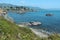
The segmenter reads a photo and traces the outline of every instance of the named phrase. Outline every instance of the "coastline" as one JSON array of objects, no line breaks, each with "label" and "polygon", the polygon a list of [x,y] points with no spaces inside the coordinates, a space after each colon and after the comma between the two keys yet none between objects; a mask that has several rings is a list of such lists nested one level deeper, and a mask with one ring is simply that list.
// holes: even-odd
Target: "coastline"
[{"label": "coastline", "polygon": [[36,29],[30,28],[32,31],[33,32],[38,36],[42,38],[47,38],[49,35],[47,33],[43,33],[41,29],[41,31],[39,31]]},{"label": "coastline", "polygon": [[[45,31],[42,29],[41,28],[39,32],[37,29],[31,28],[29,27],[30,30],[38,36],[42,38],[46,38],[50,36],[48,35],[52,34]],[[18,25],[18,26],[23,27],[27,27],[27,25],[20,25],[22,24]]]},{"label": "coastline", "polygon": [[23,27],[27,27],[27,25],[20,24],[18,25],[17,23],[18,26]]},{"label": "coastline", "polygon": [[[44,30],[40,30],[38,31],[38,29],[31,28],[29,27],[29,29],[31,29],[31,31],[36,34],[36,35],[42,38],[44,37],[44,38],[47,38],[49,36],[49,34],[51,34],[51,33],[48,33],[45,31]],[[20,27],[28,27],[28,25],[25,23],[25,24],[22,23],[22,24],[17,24],[18,26],[20,26]],[[10,21],[13,21],[12,18],[7,16],[7,14],[4,17],[5,17],[5,19],[10,20]],[[9,19],[8,18],[9,18]],[[11,19],[11,20],[10,19]]]}]

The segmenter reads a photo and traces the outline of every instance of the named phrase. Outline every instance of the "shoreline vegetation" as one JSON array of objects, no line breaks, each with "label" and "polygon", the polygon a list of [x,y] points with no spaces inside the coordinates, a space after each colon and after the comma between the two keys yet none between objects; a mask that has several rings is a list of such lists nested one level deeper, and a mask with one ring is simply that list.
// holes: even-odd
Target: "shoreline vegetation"
[{"label": "shoreline vegetation", "polygon": [[11,21],[8,21],[2,17],[0,17],[0,40],[40,40],[40,38],[33,33],[29,28],[23,27],[19,27],[19,26],[15,24],[10,22]]},{"label": "shoreline vegetation", "polygon": [[[57,33],[53,34],[49,35],[49,36],[44,33],[45,32],[40,32],[35,29],[27,27],[28,26],[25,27],[24,25],[24,27],[16,25],[15,23],[10,23],[12,22],[8,21],[2,17],[0,17],[0,35],[1,33],[0,38],[2,40],[60,40],[60,34],[55,34]],[[43,31],[44,31],[44,30],[43,29]],[[37,35],[36,36],[36,34],[37,34]]]},{"label": "shoreline vegetation", "polygon": [[50,32],[42,29],[38,29],[32,28],[27,25],[21,24],[16,24],[20,27],[27,27],[28,28],[34,33],[41,38],[47,38],[51,35],[57,34],[58,35],[59,34],[60,36],[60,33]]},{"label": "shoreline vegetation", "polygon": [[[45,38],[49,36],[47,32],[41,29],[40,30],[39,32],[37,29],[35,29],[30,27],[28,28],[38,36],[42,38]],[[29,27],[26,25],[20,25],[22,24],[18,25],[18,26],[23,27]],[[51,35],[50,32],[49,34]]]},{"label": "shoreline vegetation", "polygon": [[[21,12],[21,13],[25,13],[25,12],[31,12],[31,10],[29,8],[21,7],[21,8],[19,7],[14,8],[14,7],[10,7],[10,8],[9,7],[8,8],[5,7],[5,8],[2,9],[2,8],[0,9],[0,38],[1,40],[60,40],[60,34],[56,34],[56,33],[55,34],[51,34],[51,33],[45,31],[40,29],[41,30],[40,32],[37,29],[33,29],[33,28],[28,28],[28,26],[25,25],[22,25],[20,24],[18,25],[18,24],[17,25],[14,22],[12,22],[12,20],[10,20],[11,18],[7,18],[6,14],[7,14],[5,10],[7,10],[10,11],[11,10],[11,11],[15,11],[20,13]],[[3,9],[5,9],[3,10]],[[34,11],[34,10],[33,10]]]}]

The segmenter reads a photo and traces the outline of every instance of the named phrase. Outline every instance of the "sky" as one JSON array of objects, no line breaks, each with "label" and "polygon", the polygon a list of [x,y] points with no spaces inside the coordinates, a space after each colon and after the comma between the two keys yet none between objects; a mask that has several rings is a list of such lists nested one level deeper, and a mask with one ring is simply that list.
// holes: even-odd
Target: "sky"
[{"label": "sky", "polygon": [[60,9],[60,0],[0,0],[0,3],[6,3],[16,5],[23,6],[27,6],[38,7],[46,9]]}]

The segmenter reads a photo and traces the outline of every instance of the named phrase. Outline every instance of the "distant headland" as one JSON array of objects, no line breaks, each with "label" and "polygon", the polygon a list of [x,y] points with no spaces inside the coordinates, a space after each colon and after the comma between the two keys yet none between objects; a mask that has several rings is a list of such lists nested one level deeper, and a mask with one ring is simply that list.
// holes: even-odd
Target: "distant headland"
[{"label": "distant headland", "polygon": [[0,8],[6,11],[11,11],[20,13],[31,12],[36,12],[37,10],[35,8],[31,7],[22,6],[18,6],[10,4],[6,4],[2,3],[1,5],[0,3]]}]

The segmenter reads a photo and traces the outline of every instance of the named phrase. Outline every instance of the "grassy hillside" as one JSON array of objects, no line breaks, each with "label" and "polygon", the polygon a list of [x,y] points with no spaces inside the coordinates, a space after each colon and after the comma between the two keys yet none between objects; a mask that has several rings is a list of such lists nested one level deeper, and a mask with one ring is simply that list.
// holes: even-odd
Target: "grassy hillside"
[{"label": "grassy hillside", "polygon": [[58,35],[59,34],[55,34],[51,35],[47,38],[40,39],[43,40],[60,40],[60,34]]},{"label": "grassy hillside", "polygon": [[47,38],[40,38],[33,33],[29,28],[20,27],[15,24],[10,22],[6,20],[2,17],[0,17],[0,40],[60,40],[60,35],[55,34],[50,36]]},{"label": "grassy hillside", "polygon": [[39,40],[41,39],[37,37],[29,28],[25,28],[21,27],[18,26],[13,23],[10,22],[6,20],[1,17],[0,18],[0,40]]}]

